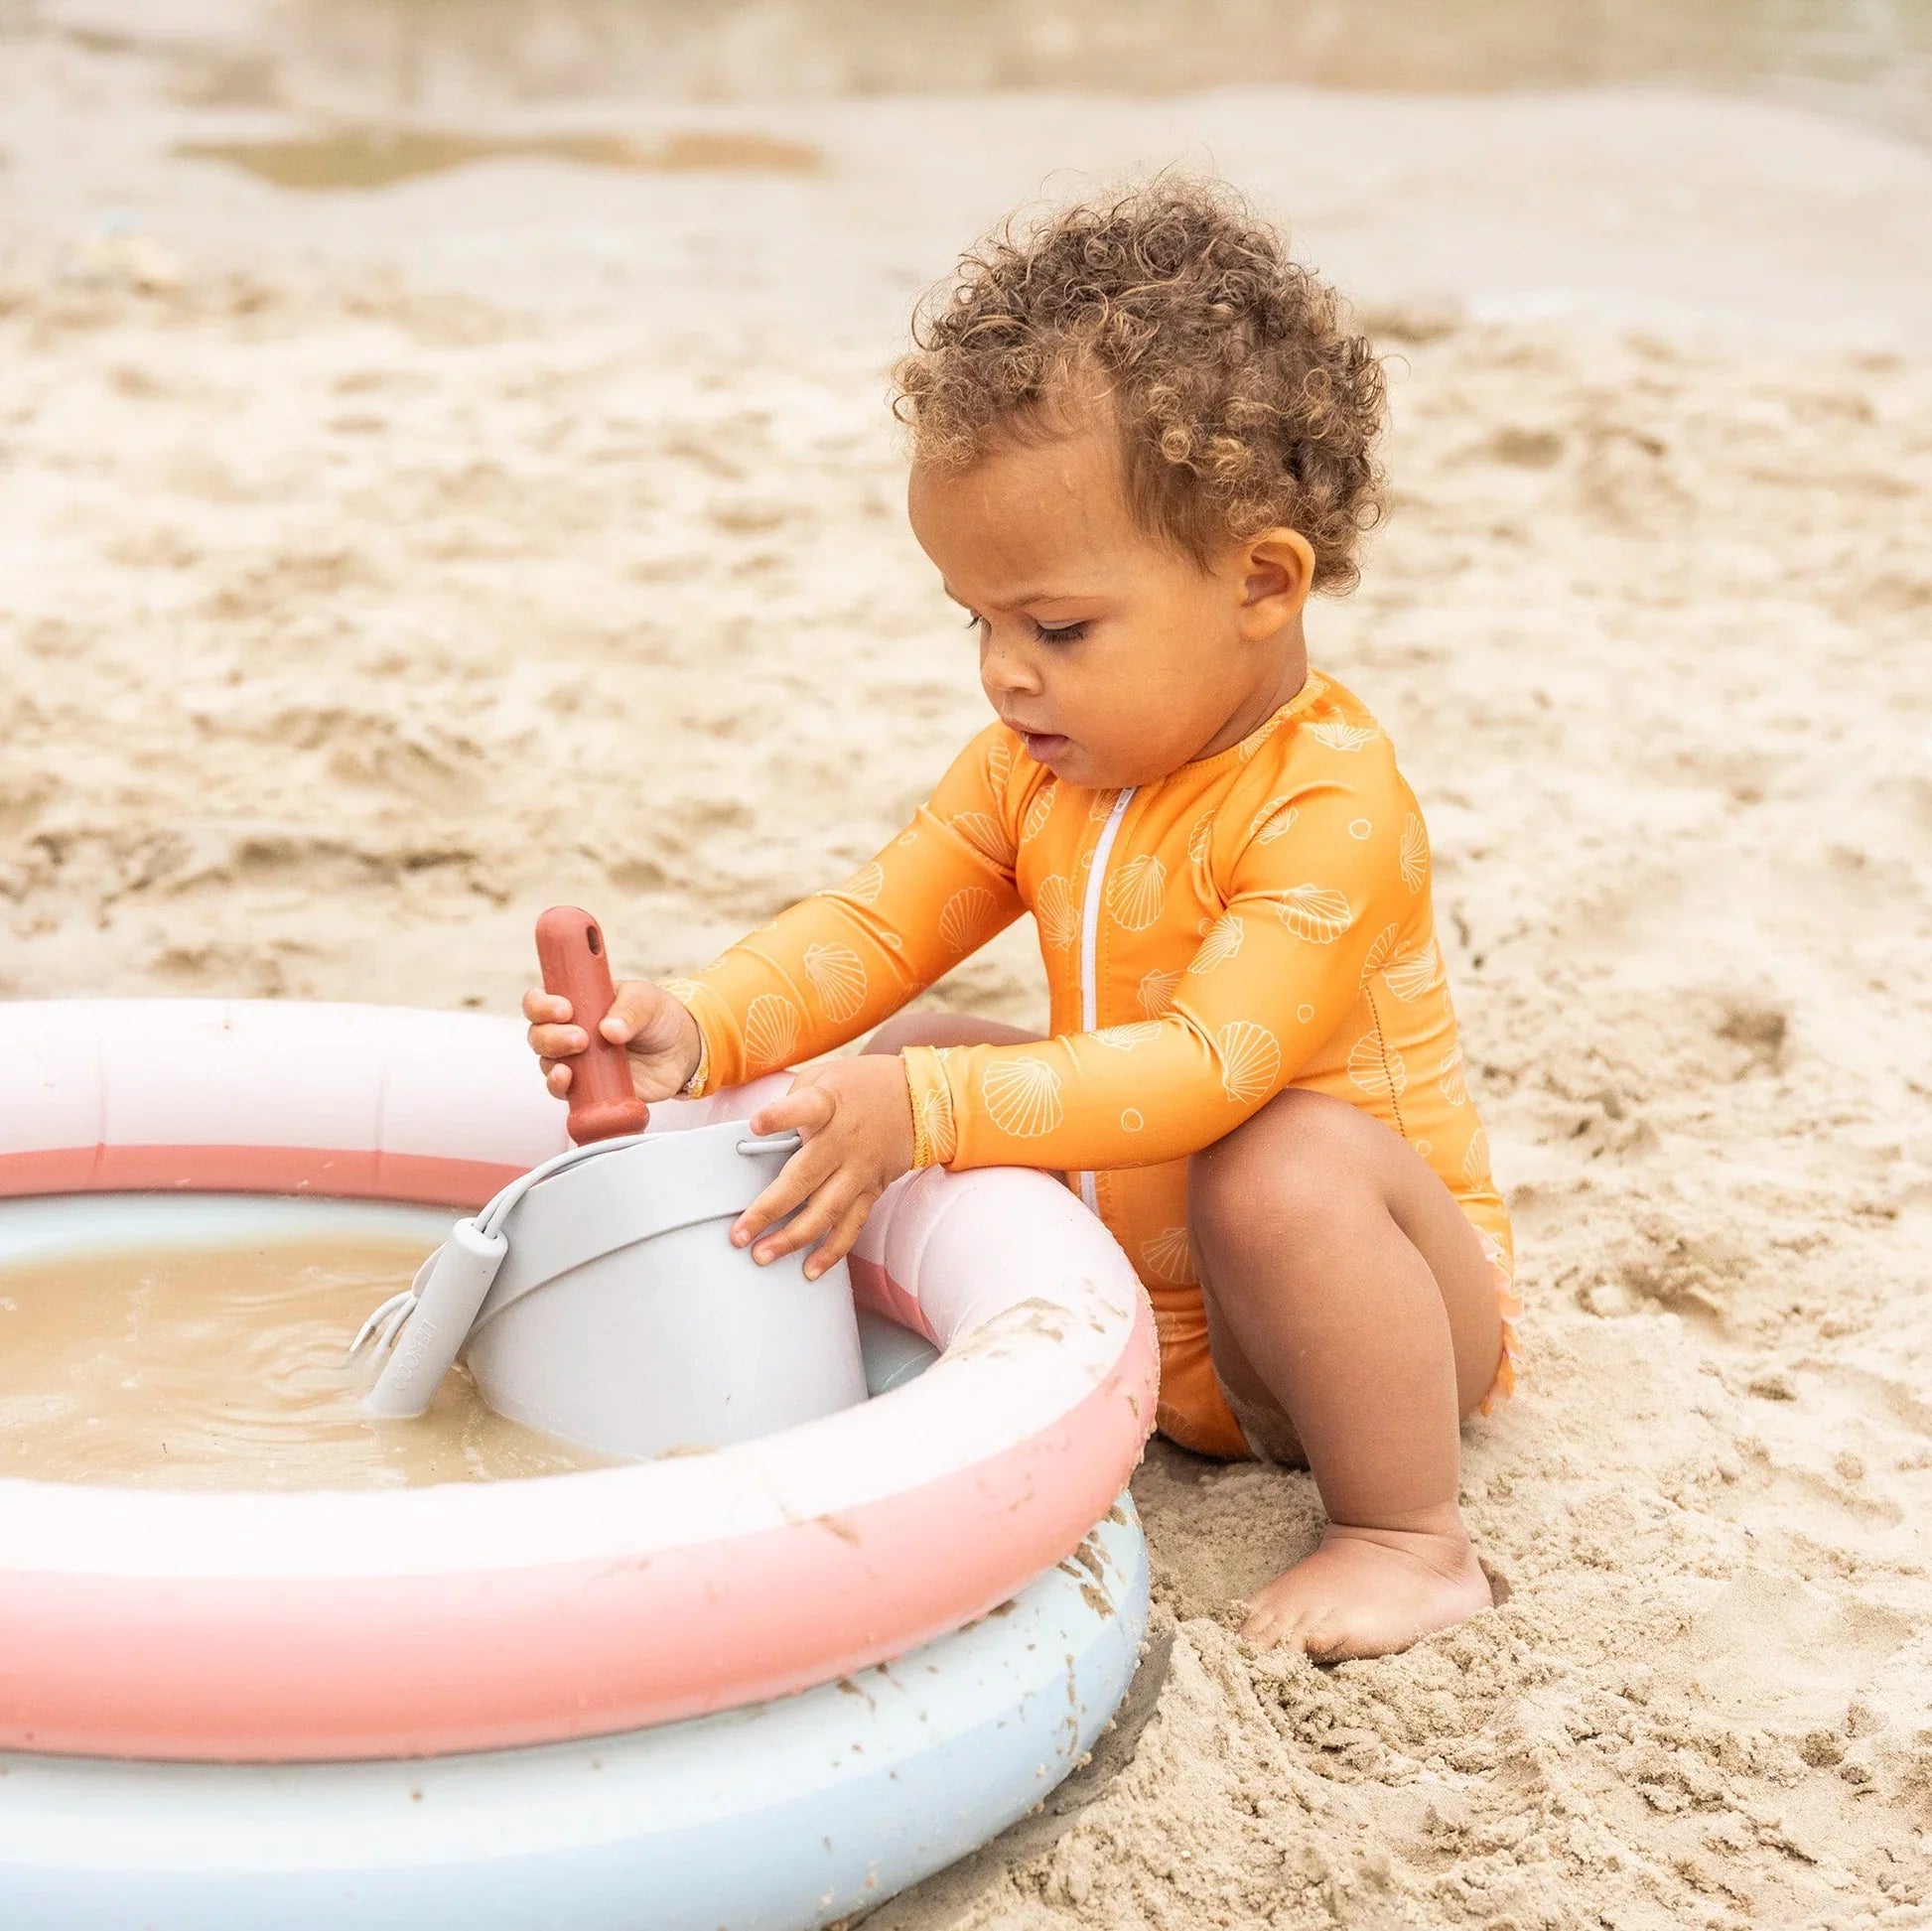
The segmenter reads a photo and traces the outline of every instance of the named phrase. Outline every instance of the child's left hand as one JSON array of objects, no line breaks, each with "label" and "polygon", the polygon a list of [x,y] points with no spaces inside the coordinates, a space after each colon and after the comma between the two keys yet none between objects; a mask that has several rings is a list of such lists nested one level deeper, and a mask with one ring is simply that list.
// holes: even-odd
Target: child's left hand
[{"label": "child's left hand", "polygon": [[[748,1123],[751,1132],[762,1136],[797,1129],[805,1139],[774,1181],[742,1214],[732,1230],[733,1244],[743,1247],[758,1239],[752,1256],[761,1266],[801,1248],[815,1248],[803,1265],[806,1278],[816,1279],[846,1254],[856,1240],[868,1212],[887,1186],[913,1167],[914,1139],[910,1099],[902,1062],[897,1054],[880,1053],[840,1059],[798,1073],[788,1094],[760,1109]],[[786,1226],[759,1241],[765,1227],[803,1202],[802,1208]]]}]

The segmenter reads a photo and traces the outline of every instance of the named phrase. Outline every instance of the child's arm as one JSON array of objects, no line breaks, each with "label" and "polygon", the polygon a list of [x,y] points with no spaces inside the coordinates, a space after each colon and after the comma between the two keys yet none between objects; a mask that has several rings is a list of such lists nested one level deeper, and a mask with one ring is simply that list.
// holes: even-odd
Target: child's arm
[{"label": "child's arm", "polygon": [[[1421,822],[1405,789],[1322,780],[1280,799],[1234,860],[1226,911],[1203,940],[1163,1018],[1021,1045],[904,1049],[916,1134],[916,1164],[967,1168],[998,1164],[1086,1171],[1183,1158],[1224,1137],[1287,1084],[1354,1007],[1366,976],[1385,963],[1414,922],[1428,883]],[[1364,1063],[1363,1082],[1393,1078],[1387,1067]]]},{"label": "child's arm", "polygon": [[[1015,834],[1007,794],[1015,748],[1011,733],[995,724],[970,743],[911,821],[880,854],[842,887],[804,899],[725,954],[693,981],[622,981],[600,1031],[629,1050],[635,1090],[647,1102],[738,1083],[831,1049],[873,1027],[998,932],[1023,909],[1014,881]],[[569,1091],[571,1058],[587,1044],[565,1001],[532,987],[522,1005],[551,1091],[563,1097]],[[888,1062],[902,1091],[903,1076],[895,1060]]]},{"label": "child's arm", "polygon": [[1012,922],[1024,908],[1014,881],[1015,840],[1006,796],[1013,750],[1012,734],[995,724],[969,744],[907,826],[845,885],[803,899],[721,956],[694,979],[669,988],[687,1005],[702,1034],[704,1057],[694,1091],[709,1092],[823,1053],[871,1030]]},{"label": "child's arm", "polygon": [[[1432,980],[1441,968],[1414,935],[1427,931],[1428,857],[1419,813],[1391,766],[1386,784],[1313,780],[1272,802],[1229,865],[1227,910],[1202,942],[1163,1019],[1017,1046],[906,1047],[898,1054],[829,1061],[802,1074],[790,1093],[760,1110],[750,1124],[757,1133],[802,1128],[807,1144],[733,1229],[761,1261],[814,1245],[805,1270],[815,1275],[849,1248],[878,1193],[909,1167],[1011,1165],[1077,1171],[1149,1164],[1194,1153],[1230,1132],[1288,1083],[1353,1007],[1369,974],[1400,960],[1408,984]],[[1356,1076],[1366,1083],[1400,1076],[1366,1055]]]}]

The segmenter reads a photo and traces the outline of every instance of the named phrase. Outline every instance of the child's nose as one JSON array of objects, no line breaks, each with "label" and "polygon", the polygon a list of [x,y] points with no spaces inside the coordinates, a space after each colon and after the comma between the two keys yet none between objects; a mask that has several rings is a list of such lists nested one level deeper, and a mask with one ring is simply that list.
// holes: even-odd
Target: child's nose
[{"label": "child's nose", "polygon": [[980,669],[983,686],[988,693],[1037,693],[1042,686],[1037,671],[1030,656],[1012,640],[995,631],[986,637],[981,646]]}]

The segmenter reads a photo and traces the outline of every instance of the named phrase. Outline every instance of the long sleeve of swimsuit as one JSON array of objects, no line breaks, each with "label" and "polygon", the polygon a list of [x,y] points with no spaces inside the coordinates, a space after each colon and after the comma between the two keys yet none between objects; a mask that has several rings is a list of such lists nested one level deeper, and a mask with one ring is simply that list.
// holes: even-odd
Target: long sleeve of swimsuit
[{"label": "long sleeve of swimsuit", "polygon": [[698,1023],[705,1046],[699,1093],[740,1083],[829,1050],[871,1030],[1012,922],[1023,910],[999,785],[1006,772],[1006,734],[996,724],[970,743],[907,825],[844,885],[805,898],[732,948],[692,980],[672,983]]},{"label": "long sleeve of swimsuit", "polygon": [[[1036,1043],[905,1050],[922,1164],[1101,1170],[1175,1161],[1224,1137],[1293,1080],[1362,998],[1367,978],[1384,965],[1419,904],[1414,840],[1391,761],[1312,749],[1215,868],[1223,880],[1224,909],[1208,924],[1160,1017],[1061,1034]],[[1102,898],[1111,914],[1137,920],[1155,909],[1137,904],[1158,875],[1116,859]],[[1358,1077],[1366,1090],[1387,1070],[1364,1066]],[[1120,825],[1122,847],[1139,842],[1130,817]]]}]

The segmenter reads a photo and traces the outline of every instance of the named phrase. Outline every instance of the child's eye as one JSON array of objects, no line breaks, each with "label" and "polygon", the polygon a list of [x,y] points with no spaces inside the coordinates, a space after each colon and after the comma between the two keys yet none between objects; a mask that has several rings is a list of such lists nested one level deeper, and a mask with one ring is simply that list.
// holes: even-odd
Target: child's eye
[{"label": "child's eye", "polygon": [[[1035,622],[1034,626],[1037,640],[1044,642],[1070,643],[1079,641],[1086,633],[1090,621],[1082,621],[1059,626],[1050,626]],[[964,625],[969,629],[981,629],[988,621],[978,614],[968,612]]]}]

